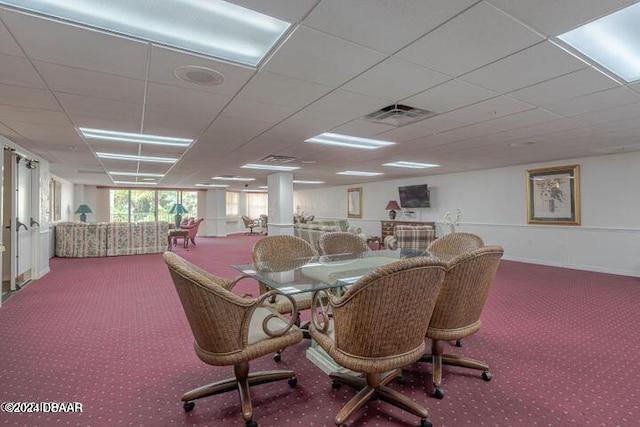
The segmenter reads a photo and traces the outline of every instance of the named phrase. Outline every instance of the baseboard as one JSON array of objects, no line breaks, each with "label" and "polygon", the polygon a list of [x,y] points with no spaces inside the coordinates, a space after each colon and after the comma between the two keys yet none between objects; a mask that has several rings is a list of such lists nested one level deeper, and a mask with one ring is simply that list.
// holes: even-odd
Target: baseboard
[{"label": "baseboard", "polygon": [[575,264],[569,264],[557,262],[543,260],[518,257],[503,256],[503,259],[511,261],[548,266],[571,269],[603,273],[635,277],[640,277],[640,271],[636,271],[623,269],[615,269],[598,266]]}]

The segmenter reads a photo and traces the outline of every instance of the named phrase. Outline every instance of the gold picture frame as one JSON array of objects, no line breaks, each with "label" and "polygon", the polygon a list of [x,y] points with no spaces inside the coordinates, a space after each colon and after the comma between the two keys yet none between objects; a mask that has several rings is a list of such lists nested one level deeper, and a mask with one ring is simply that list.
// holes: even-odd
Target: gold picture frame
[{"label": "gold picture frame", "polygon": [[347,188],[347,218],[362,218],[362,187],[355,188]]},{"label": "gold picture frame", "polygon": [[529,224],[572,225],[581,225],[580,210],[580,169],[579,165],[571,165],[528,170],[526,171],[527,187],[527,219]]}]

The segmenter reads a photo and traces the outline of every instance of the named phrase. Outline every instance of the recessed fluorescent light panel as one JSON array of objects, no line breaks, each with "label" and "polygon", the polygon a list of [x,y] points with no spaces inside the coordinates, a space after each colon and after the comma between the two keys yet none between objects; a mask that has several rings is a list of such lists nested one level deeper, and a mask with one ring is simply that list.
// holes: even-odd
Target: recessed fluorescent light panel
[{"label": "recessed fluorescent light panel", "polygon": [[188,0],[184,1],[166,0],[141,1],[119,0],[47,1],[37,0],[0,0],[1,4],[92,27],[179,49],[198,53],[256,67],[281,38],[292,24],[234,4],[219,0]]},{"label": "recessed fluorescent light panel", "polygon": [[300,167],[294,166],[282,166],[274,165],[254,164],[246,164],[240,167],[242,168],[255,169],[263,170],[282,171],[291,171],[295,170],[300,169]]},{"label": "recessed fluorescent light panel", "polygon": [[124,172],[110,171],[108,172],[110,175],[121,176],[126,176],[147,177],[164,177],[164,174],[156,173],[150,173],[128,172]]},{"label": "recessed fluorescent light panel", "polygon": [[254,181],[255,179],[256,178],[240,177],[233,177],[215,176],[217,177],[213,177],[210,179],[217,180],[237,181]]},{"label": "recessed fluorescent light panel", "polygon": [[640,24],[640,2],[591,22],[559,36],[559,39],[566,43],[592,60],[629,82],[640,80]]},{"label": "recessed fluorescent light panel", "polygon": [[438,167],[441,165],[434,164],[418,163],[414,162],[402,161],[399,161],[395,162],[383,164],[383,166],[398,167],[403,168],[424,169],[429,168]]},{"label": "recessed fluorescent light panel", "polygon": [[167,137],[163,136],[135,133],[131,133],[107,130],[85,128],[79,127],[78,129],[81,133],[83,137],[90,139],[95,139],[142,144],[160,145],[186,147],[190,145],[194,139]]},{"label": "recessed fluorescent light panel", "polygon": [[156,182],[142,182],[132,181],[114,181],[115,184],[122,185],[155,185],[158,183]]},{"label": "recessed fluorescent light panel", "polygon": [[296,184],[323,184],[326,182],[324,181],[305,180],[293,180],[293,183]]},{"label": "recessed fluorescent light panel", "polygon": [[332,133],[323,133],[312,138],[305,140],[305,142],[354,148],[367,149],[376,149],[388,146],[395,145],[395,142],[364,138]]},{"label": "recessed fluorescent light panel", "polygon": [[155,157],[149,156],[129,155],[121,154],[100,152],[96,152],[96,156],[100,158],[116,160],[136,161],[143,162],[171,163],[174,163],[179,159],[175,158]]},{"label": "recessed fluorescent light panel", "polygon": [[339,175],[360,176],[368,177],[372,176],[376,176],[383,175],[383,173],[376,172],[358,171],[344,171],[336,173]]},{"label": "recessed fluorescent light panel", "polygon": [[229,185],[221,184],[210,184],[198,183],[194,185],[197,187],[201,187],[218,188],[225,188],[229,187]]}]

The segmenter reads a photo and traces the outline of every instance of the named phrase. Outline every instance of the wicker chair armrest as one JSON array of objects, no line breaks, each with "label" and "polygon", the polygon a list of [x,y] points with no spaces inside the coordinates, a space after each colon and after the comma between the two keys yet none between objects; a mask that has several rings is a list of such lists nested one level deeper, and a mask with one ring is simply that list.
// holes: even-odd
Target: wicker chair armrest
[{"label": "wicker chair armrest", "polygon": [[311,325],[317,330],[322,333],[326,333],[328,329],[332,308],[339,299],[326,289],[322,289],[315,292],[312,298],[311,305]]},{"label": "wicker chair armrest", "polygon": [[250,278],[251,280],[251,276],[245,275],[240,275],[236,277],[235,278],[226,280],[224,283],[219,283],[220,285],[226,289],[226,290],[231,291],[236,284],[241,280],[246,278]]},{"label": "wicker chair armrest", "polygon": [[298,316],[298,311],[295,299],[289,295],[280,293],[275,290],[271,290],[261,295],[255,301],[257,306],[263,306],[268,307],[269,300],[270,300],[277,295],[281,295],[290,300],[292,306],[292,310],[290,318],[287,324],[283,327],[281,329],[273,330],[269,328],[268,324],[271,319],[276,318],[282,319],[282,317],[275,311],[264,319],[262,325],[263,331],[270,337],[277,337],[285,334],[294,326]]}]

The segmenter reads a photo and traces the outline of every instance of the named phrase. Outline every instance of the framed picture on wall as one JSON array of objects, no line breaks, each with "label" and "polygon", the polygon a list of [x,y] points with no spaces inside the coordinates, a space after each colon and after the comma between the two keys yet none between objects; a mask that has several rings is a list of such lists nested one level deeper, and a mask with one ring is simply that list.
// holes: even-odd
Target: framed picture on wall
[{"label": "framed picture on wall", "polygon": [[533,224],[576,225],[580,225],[579,165],[566,166],[527,170],[527,201],[528,223]]},{"label": "framed picture on wall", "polygon": [[357,188],[351,188],[347,189],[347,217],[352,218],[362,218],[362,186]]}]

